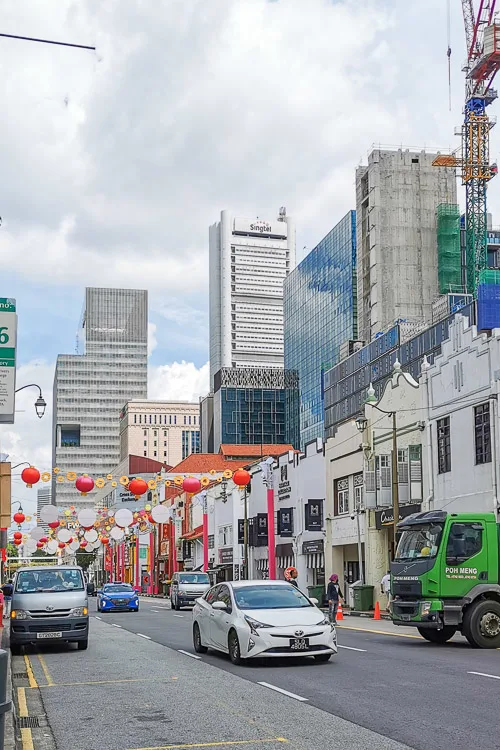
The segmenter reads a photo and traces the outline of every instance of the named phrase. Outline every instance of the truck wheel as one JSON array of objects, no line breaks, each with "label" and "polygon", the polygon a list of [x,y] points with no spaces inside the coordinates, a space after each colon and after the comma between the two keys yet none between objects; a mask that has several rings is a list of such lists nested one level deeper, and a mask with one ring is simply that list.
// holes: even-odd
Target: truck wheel
[{"label": "truck wheel", "polygon": [[494,600],[484,600],[473,604],[467,609],[464,615],[463,626],[462,632],[465,636],[472,647],[492,649],[500,648],[500,604]]},{"label": "truck wheel", "polygon": [[456,628],[451,626],[446,626],[440,630],[428,628],[417,628],[418,631],[423,638],[432,643],[443,644],[450,640],[456,632]]}]

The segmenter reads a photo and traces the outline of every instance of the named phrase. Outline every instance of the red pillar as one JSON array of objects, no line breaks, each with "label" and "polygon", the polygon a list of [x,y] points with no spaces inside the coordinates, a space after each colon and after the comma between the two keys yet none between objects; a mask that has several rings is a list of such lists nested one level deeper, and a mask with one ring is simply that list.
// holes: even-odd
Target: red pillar
[{"label": "red pillar", "polygon": [[137,532],[136,536],[135,553],[135,586],[141,589],[140,565],[139,549],[139,535]]},{"label": "red pillar", "polygon": [[275,542],[275,520],[274,497],[274,487],[268,487],[267,492],[267,503],[268,525],[268,549],[269,571],[269,580],[276,580],[276,565]]},{"label": "red pillar", "polygon": [[203,500],[203,571],[207,573],[208,567],[209,558],[208,549],[208,515],[207,498],[205,493]]},{"label": "red pillar", "polygon": [[175,521],[171,525],[171,548],[172,570],[172,574],[178,571],[177,562],[176,550],[175,527]]},{"label": "red pillar", "polygon": [[154,536],[152,532],[150,532],[149,537],[149,576],[148,593],[151,594],[153,593],[153,578],[154,556]]}]

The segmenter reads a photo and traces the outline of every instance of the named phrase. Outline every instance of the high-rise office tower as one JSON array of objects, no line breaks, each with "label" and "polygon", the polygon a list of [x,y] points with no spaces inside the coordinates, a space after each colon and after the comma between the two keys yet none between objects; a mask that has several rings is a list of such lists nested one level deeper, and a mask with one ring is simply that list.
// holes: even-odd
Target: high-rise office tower
[{"label": "high-rise office tower", "polygon": [[147,361],[148,303],[147,291],[126,289],[87,288],[82,320],[85,348],[84,354],[58,355],[54,383],[53,432],[53,466],[60,470],[53,482],[52,496],[57,505],[83,505],[92,503],[92,494],[82,498],[77,492],[73,483],[67,480],[67,472],[87,473],[93,477],[105,476],[120,463],[120,413],[126,402],[147,397]]},{"label": "high-rise office tower", "polygon": [[[51,498],[52,492],[50,484],[45,484],[37,490],[37,518],[40,519],[40,514],[43,507],[51,504]],[[41,526],[47,533],[49,530],[48,523],[38,520],[36,525]]]},{"label": "high-rise office tower", "polygon": [[227,211],[222,211],[220,221],[211,226],[209,232],[210,286],[210,382],[213,390],[215,374],[224,368],[283,367],[283,281],[295,264],[295,231],[293,222],[282,208],[278,219],[271,221],[257,219],[235,218]]},{"label": "high-rise office tower", "polygon": [[356,211],[349,211],[287,277],[284,284],[284,351],[285,369],[288,374],[295,372],[298,377],[298,385],[300,396],[300,410],[287,390],[286,409],[286,441],[303,450],[308,442],[319,437],[324,438],[324,392],[323,383],[324,373],[336,364],[342,355],[349,355],[357,337],[356,272]]},{"label": "high-rise office tower", "polygon": [[391,327],[395,321],[402,319],[414,323],[423,323],[432,319],[432,304],[439,294],[436,210],[440,204],[457,204],[456,174],[453,168],[431,166],[436,154],[421,151],[373,149],[368,159],[368,165],[359,167],[356,172],[358,332],[360,339],[368,342],[379,333]]}]

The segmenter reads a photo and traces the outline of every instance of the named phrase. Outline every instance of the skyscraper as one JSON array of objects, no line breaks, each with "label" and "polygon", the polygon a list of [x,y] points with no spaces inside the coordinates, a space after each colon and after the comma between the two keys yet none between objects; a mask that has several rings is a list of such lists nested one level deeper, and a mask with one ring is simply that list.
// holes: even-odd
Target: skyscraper
[{"label": "skyscraper", "polygon": [[360,339],[369,342],[377,334],[390,328],[396,320],[403,319],[413,323],[423,323],[432,319],[432,303],[439,294],[436,219],[437,206],[444,203],[457,204],[456,174],[453,168],[431,166],[436,154],[403,150],[393,151],[374,149],[368,159],[368,165],[359,167],[356,172],[358,330]]},{"label": "skyscraper", "polygon": [[297,372],[300,397],[300,416],[294,399],[287,399],[286,418],[287,432],[286,441],[303,450],[307,442],[324,435],[323,377],[325,372],[339,361],[342,347],[349,354],[349,346],[357,337],[356,272],[356,211],[349,211],[347,215],[333,228],[287,277],[284,284],[284,356],[286,372]]},{"label": "skyscraper", "polygon": [[73,483],[67,480],[67,472],[87,473],[94,477],[106,475],[120,463],[120,412],[126,402],[147,397],[147,342],[148,324],[147,291],[123,289],[87,288],[82,321],[85,345],[84,354],[58,355],[54,383],[53,436],[53,466],[60,470],[53,482],[53,496],[57,505],[83,505],[92,501],[92,495],[83,498],[78,495]]},{"label": "skyscraper", "polygon": [[[50,484],[45,484],[37,490],[37,518],[40,519],[40,514],[43,507],[51,504],[51,497],[52,493]],[[38,520],[37,525],[42,527],[45,531],[49,531],[48,523]]]},{"label": "skyscraper", "polygon": [[273,221],[232,217],[228,211],[222,211],[220,221],[211,226],[209,232],[210,278],[210,383],[213,391],[215,374],[224,368],[283,367],[283,281],[295,264],[295,229],[291,219],[282,208],[278,219]]}]

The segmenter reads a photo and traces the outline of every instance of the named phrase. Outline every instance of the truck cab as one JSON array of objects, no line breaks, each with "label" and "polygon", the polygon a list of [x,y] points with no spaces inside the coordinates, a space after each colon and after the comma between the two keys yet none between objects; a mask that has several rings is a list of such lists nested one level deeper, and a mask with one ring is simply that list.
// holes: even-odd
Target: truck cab
[{"label": "truck cab", "polygon": [[415,626],[423,637],[432,642],[445,644],[457,631],[462,633],[474,648],[500,648],[499,527],[494,513],[449,514],[444,511],[433,511],[408,516],[397,525],[400,536],[395,557],[391,565],[391,615],[395,625]]}]

